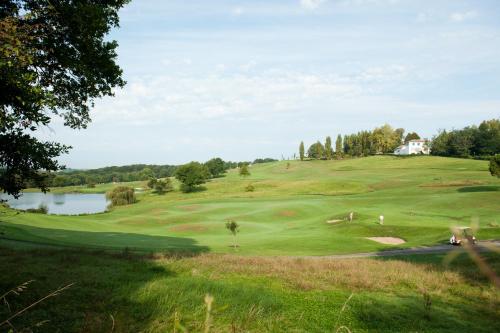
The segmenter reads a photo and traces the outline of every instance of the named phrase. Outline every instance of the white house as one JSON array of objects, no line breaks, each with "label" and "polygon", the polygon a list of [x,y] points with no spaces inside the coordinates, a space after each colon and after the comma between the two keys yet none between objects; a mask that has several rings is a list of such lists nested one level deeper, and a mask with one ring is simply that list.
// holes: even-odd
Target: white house
[{"label": "white house", "polygon": [[405,155],[420,154],[424,154],[428,155],[430,152],[430,150],[426,140],[410,140],[409,142],[405,144],[398,147],[394,152],[395,155]]}]

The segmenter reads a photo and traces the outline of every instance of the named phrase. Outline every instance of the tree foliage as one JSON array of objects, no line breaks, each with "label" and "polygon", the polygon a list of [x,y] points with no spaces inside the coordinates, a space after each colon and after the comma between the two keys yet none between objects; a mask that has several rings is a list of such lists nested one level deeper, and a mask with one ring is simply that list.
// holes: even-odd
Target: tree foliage
[{"label": "tree foliage", "polygon": [[4,191],[17,197],[28,179],[43,190],[47,188],[45,171],[54,171],[61,168],[56,159],[59,155],[67,152],[70,147],[57,143],[40,141],[35,134],[38,128],[50,125],[53,115],[62,117],[66,126],[75,129],[85,128],[90,121],[89,110],[95,100],[101,97],[113,95],[112,88],[123,86],[122,71],[115,62],[117,43],[105,38],[112,28],[119,25],[118,11],[128,0],[73,1],[20,0],[4,0],[0,4],[0,186]]},{"label": "tree foliage", "polygon": [[333,154],[332,144],[331,137],[329,136],[327,136],[325,142],[325,147],[324,145],[325,153],[325,157],[328,161],[329,160],[332,158]]},{"label": "tree foliage", "polygon": [[239,226],[237,222],[233,220],[228,220],[225,225],[227,230],[231,231],[230,232],[233,236],[233,246],[236,250],[237,245],[238,246],[236,242],[236,236],[239,231]]},{"label": "tree foliage", "polygon": [[173,191],[173,187],[172,182],[170,178],[166,178],[165,180],[159,179],[154,185],[154,189],[156,193],[160,194],[164,194],[164,193]]},{"label": "tree foliage", "polygon": [[126,186],[119,186],[106,193],[106,195],[107,199],[111,201],[111,205],[114,206],[118,206],[132,204],[136,202],[136,199],[134,189]]},{"label": "tree foliage", "polygon": [[492,176],[496,176],[500,178],[500,154],[497,154],[490,159],[489,169]]},{"label": "tree foliage", "polygon": [[224,173],[227,169],[225,162],[220,158],[214,158],[206,162],[205,161],[205,166],[206,166],[212,178],[218,177]]},{"label": "tree foliage", "polygon": [[249,168],[247,164],[244,164],[240,167],[239,171],[239,175],[244,177],[249,176],[250,176],[250,173]]},{"label": "tree foliage", "polygon": [[317,142],[311,145],[308,149],[308,157],[314,159],[323,159],[325,150],[323,144],[322,146],[321,142],[317,141]]},{"label": "tree foliage", "polygon": [[305,156],[305,150],[303,141],[302,141],[299,146],[299,152],[300,160],[303,161]]},{"label": "tree foliage", "polygon": [[343,149],[342,136],[339,134],[338,134],[335,145],[335,152],[337,157],[341,157],[343,154]]},{"label": "tree foliage", "polygon": [[461,129],[456,129],[451,131],[441,130],[433,139],[431,145],[431,154],[441,156],[467,157],[472,156],[491,156],[500,153],[500,119],[485,120],[478,126],[468,126]]},{"label": "tree foliage", "polygon": [[409,133],[405,136],[404,143],[407,143],[412,140],[419,140],[420,138],[420,136],[415,132],[411,132]]},{"label": "tree foliage", "polygon": [[181,188],[182,192],[191,192],[195,190],[198,186],[206,182],[210,175],[210,174],[206,166],[197,162],[190,162],[190,163],[180,166],[175,173],[175,177],[182,183]]},{"label": "tree foliage", "polygon": [[158,181],[156,177],[151,177],[148,181],[147,185],[149,189],[154,189],[156,184]]}]

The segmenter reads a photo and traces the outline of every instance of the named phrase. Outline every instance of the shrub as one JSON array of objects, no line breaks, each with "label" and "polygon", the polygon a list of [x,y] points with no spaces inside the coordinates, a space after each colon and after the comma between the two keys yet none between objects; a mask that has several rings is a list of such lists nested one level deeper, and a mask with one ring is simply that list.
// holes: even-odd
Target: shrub
[{"label": "shrub", "polygon": [[170,178],[166,178],[165,180],[159,180],[155,183],[154,187],[155,191],[159,194],[164,194],[164,193],[173,191],[173,186]]},{"label": "shrub", "polygon": [[252,192],[256,189],[255,188],[252,184],[249,184],[245,187],[245,191],[248,192]]},{"label": "shrub", "polygon": [[490,160],[489,169],[492,176],[496,176],[500,178],[500,154],[498,154],[490,158]]},{"label": "shrub", "polygon": [[42,203],[41,203],[38,208],[31,208],[26,210],[26,212],[33,213],[43,214],[47,214],[48,212],[48,208],[46,204]]},{"label": "shrub", "polygon": [[136,198],[135,196],[134,189],[126,186],[119,186],[106,193],[106,195],[107,199],[111,201],[111,205],[114,206],[118,206],[132,204],[136,202]]}]

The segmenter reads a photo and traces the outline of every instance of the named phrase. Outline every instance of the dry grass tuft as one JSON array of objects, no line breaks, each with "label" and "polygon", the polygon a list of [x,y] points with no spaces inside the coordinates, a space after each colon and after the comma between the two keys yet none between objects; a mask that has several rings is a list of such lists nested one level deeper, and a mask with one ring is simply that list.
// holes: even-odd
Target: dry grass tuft
[{"label": "dry grass tuft", "polygon": [[169,230],[173,232],[203,232],[208,230],[209,229],[205,226],[198,224],[182,224],[184,225],[179,225],[170,227]]},{"label": "dry grass tuft", "polygon": [[464,277],[457,272],[448,270],[442,270],[431,264],[419,264],[398,260],[353,259],[305,258],[267,257],[248,257],[244,256],[204,254],[200,256],[192,258],[185,262],[197,268],[199,274],[208,274],[213,278],[222,278],[228,274],[235,274],[243,276],[250,276],[279,279],[294,288],[301,290],[330,290],[341,288],[356,291],[364,290],[379,291],[386,291],[398,287],[407,287],[413,289],[419,289],[423,287],[432,292],[441,292],[451,290],[454,286],[464,283]]},{"label": "dry grass tuft", "polygon": [[433,182],[429,183],[421,184],[420,187],[460,187],[465,186],[480,185],[484,184],[484,182],[475,180],[471,180],[467,179],[466,180],[462,180],[444,181]]}]

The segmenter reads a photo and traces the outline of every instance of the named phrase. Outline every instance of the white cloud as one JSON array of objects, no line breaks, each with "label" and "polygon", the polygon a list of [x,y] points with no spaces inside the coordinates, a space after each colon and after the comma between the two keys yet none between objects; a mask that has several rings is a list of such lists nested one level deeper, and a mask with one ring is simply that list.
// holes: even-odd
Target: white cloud
[{"label": "white cloud", "polygon": [[469,20],[474,19],[478,16],[478,13],[475,11],[470,10],[472,11],[460,12],[455,12],[451,14],[450,15],[450,20],[454,22],[461,22]]},{"label": "white cloud", "polygon": [[139,79],[132,81],[122,90],[116,91],[116,98],[101,101],[96,105],[95,122],[106,121],[133,124],[139,126],[161,122],[179,121],[184,122],[198,122],[213,119],[267,119],[281,115],[292,116],[297,112],[319,108],[335,100],[351,99],[359,95],[363,88],[353,80],[327,75],[317,75],[294,72],[273,72],[257,75],[242,74],[224,75],[214,75],[198,77],[182,76],[163,76],[150,79]]},{"label": "white cloud", "polygon": [[317,8],[323,3],[327,0],[300,0],[300,3],[303,8],[305,8],[309,10],[313,10]]}]

